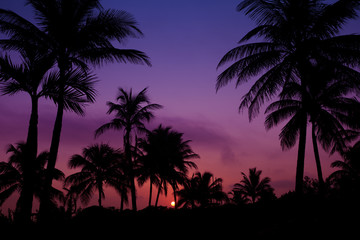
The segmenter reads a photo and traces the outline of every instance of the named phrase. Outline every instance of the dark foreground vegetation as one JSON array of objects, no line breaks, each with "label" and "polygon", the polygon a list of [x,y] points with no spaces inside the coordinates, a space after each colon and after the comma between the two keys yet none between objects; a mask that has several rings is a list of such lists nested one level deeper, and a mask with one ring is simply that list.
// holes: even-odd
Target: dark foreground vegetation
[{"label": "dark foreground vegetation", "polygon": [[[49,230],[48,228],[56,229],[58,234],[72,233],[93,234],[101,233],[110,235],[121,232],[125,237],[131,232],[137,236],[155,235],[161,232],[175,234],[172,236],[193,236],[197,234],[204,236],[210,236],[221,233],[221,237],[232,236],[259,238],[280,237],[291,237],[288,239],[312,238],[339,237],[343,239],[348,236],[356,236],[360,222],[358,217],[360,212],[359,197],[346,198],[337,196],[327,197],[322,197],[314,195],[304,196],[301,200],[297,199],[293,193],[289,193],[276,200],[264,203],[246,204],[240,206],[229,204],[216,207],[188,209],[176,209],[161,207],[149,207],[139,211],[125,210],[121,212],[116,209],[93,206],[81,210],[74,216],[70,218],[60,212],[52,224],[33,224],[32,231],[40,234],[44,229]],[[2,218],[1,229],[20,229],[8,219]]]}]

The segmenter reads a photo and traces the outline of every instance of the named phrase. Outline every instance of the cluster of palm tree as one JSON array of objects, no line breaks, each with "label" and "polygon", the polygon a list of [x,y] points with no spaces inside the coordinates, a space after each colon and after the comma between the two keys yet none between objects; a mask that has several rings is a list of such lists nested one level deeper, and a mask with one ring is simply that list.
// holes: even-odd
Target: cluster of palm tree
[{"label": "cluster of palm tree", "polygon": [[[246,34],[239,42],[241,45],[229,51],[220,61],[218,68],[229,62],[233,63],[218,76],[216,86],[217,90],[235,79],[237,86],[258,76],[248,92],[243,96],[239,110],[248,109],[250,121],[259,113],[263,103],[276,99],[266,110],[267,115],[265,125],[269,129],[288,119],[279,136],[282,148],[287,149],[293,147],[299,138],[295,190],[300,196],[303,190],[304,165],[307,125],[311,123],[311,132],[319,183],[323,185],[324,180],[322,174],[318,146],[318,142],[326,151],[343,153],[347,151],[351,142],[358,136],[359,125],[360,103],[356,97],[360,92],[360,73],[356,70],[360,63],[360,36],[355,34],[339,35],[342,28],[348,21],[357,17],[357,11],[360,6],[359,1],[345,0],[339,0],[330,4],[320,0],[301,0],[297,1],[285,0],[244,0],[237,7],[238,11],[243,11],[255,21],[257,26]],[[243,44],[256,38],[261,40]]]},{"label": "cluster of palm tree", "polygon": [[123,11],[103,8],[98,0],[27,0],[26,4],[33,8],[35,15],[35,24],[25,19],[12,11],[0,9],[0,31],[8,38],[0,40],[2,51],[0,58],[0,89],[3,94],[13,95],[19,92],[27,92],[31,98],[31,113],[26,143],[26,162],[23,166],[24,178],[24,184],[21,193],[22,202],[18,208],[22,221],[29,221],[31,214],[33,194],[35,190],[31,183],[36,168],[38,127],[38,100],[42,97],[51,99],[57,105],[57,110],[46,168],[43,190],[40,197],[40,211],[46,219],[51,203],[51,193],[52,181],[55,176],[55,169],[60,141],[63,117],[64,111],[72,111],[83,116],[86,104],[94,102],[96,93],[94,86],[95,77],[91,72],[91,66],[115,62],[126,62],[151,65],[145,53],[132,49],[122,49],[115,47],[115,43],[121,44],[125,39],[142,36],[142,32],[138,29],[136,21],[131,14]]}]

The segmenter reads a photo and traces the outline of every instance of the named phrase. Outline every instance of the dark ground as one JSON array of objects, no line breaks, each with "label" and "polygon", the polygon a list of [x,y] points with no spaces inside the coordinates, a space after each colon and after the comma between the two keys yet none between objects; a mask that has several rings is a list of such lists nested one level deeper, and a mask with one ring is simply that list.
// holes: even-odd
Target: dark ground
[{"label": "dark ground", "polygon": [[49,237],[65,237],[72,236],[73,239],[79,237],[84,238],[93,236],[102,236],[102,240],[108,236],[115,239],[149,238],[161,236],[161,238],[181,238],[196,237],[215,239],[227,239],[231,238],[242,239],[316,239],[359,239],[360,225],[360,205],[358,201],[353,199],[344,200],[314,199],[305,199],[301,201],[279,199],[271,202],[239,206],[229,205],[203,209],[183,209],[149,208],[136,212],[128,211],[121,212],[111,209],[101,208],[94,206],[84,209],[73,218],[46,224],[35,224],[28,226],[19,226],[3,220],[0,226],[0,232],[10,231],[16,234],[25,233],[17,230],[31,228],[29,233],[33,236],[40,236],[47,232],[53,233]]}]

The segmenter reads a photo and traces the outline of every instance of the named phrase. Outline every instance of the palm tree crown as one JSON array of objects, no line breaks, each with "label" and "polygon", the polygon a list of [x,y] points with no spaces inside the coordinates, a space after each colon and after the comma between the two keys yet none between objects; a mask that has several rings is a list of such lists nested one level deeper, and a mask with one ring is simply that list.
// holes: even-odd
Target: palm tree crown
[{"label": "palm tree crown", "polygon": [[[155,205],[157,205],[159,195],[162,190],[167,194],[167,185],[170,184],[173,189],[175,194],[178,184],[182,184],[185,182],[187,173],[190,168],[197,168],[197,165],[191,160],[200,157],[195,153],[193,152],[189,144],[189,140],[183,141],[183,134],[173,130],[169,127],[165,127],[158,125],[160,126],[147,134],[147,139],[141,140],[139,146],[143,150],[143,155],[140,159],[140,175],[139,180],[141,184],[150,178],[150,186],[152,189],[152,184],[156,184],[158,187],[158,193],[156,203]],[[149,203],[152,201],[149,198]],[[176,201],[176,194],[175,196],[175,203]]]},{"label": "palm tree crown", "polygon": [[[49,153],[44,151],[39,154],[34,161],[29,163],[27,155],[29,154],[29,148],[27,144],[22,141],[15,146],[10,144],[6,152],[13,154],[9,158],[9,162],[0,162],[0,205],[15,192],[21,193],[16,206],[16,212],[21,214],[21,209],[24,205],[23,202],[27,196],[24,192],[30,189],[34,196],[38,198],[41,196],[43,190],[46,173],[45,166],[48,160]],[[53,205],[56,205],[55,199],[62,199],[62,192],[52,187],[51,192],[51,200]],[[53,178],[57,180],[61,180],[64,179],[64,173],[56,168]],[[25,170],[32,167],[32,171],[27,171]],[[29,185],[25,190],[24,185]],[[25,176],[30,173],[33,176]]]},{"label": "palm tree crown", "polygon": [[106,144],[96,144],[83,149],[82,155],[76,154],[72,156],[69,162],[69,168],[75,168],[80,167],[82,168],[81,172],[75,173],[67,177],[65,181],[65,185],[71,185],[71,190],[79,195],[83,203],[87,204],[93,194],[95,189],[97,189],[99,194],[98,203],[100,207],[102,204],[102,200],[105,196],[104,191],[104,185],[106,184],[113,187],[117,190],[121,188],[120,185],[125,184],[122,170],[120,167],[122,156],[121,152],[112,148]]},{"label": "palm tree crown", "polygon": [[246,174],[242,172],[243,179],[239,182],[241,183],[236,183],[234,186],[233,192],[238,192],[242,194],[246,197],[253,203],[257,202],[261,197],[267,194],[272,194],[274,189],[270,186],[270,178],[268,177],[261,179],[260,176],[262,173],[262,171],[255,168],[250,168],[249,171],[249,175],[246,175]]},{"label": "palm tree crown", "polygon": [[178,205],[186,208],[189,207],[193,208],[196,207],[207,207],[212,206],[219,202],[225,201],[228,199],[226,193],[222,189],[222,178],[214,178],[213,174],[209,172],[204,172],[202,175],[200,172],[196,172],[192,177],[192,178],[185,182],[184,188],[178,191],[179,199]]},{"label": "palm tree crown", "polygon": [[134,180],[135,176],[134,170],[136,169],[132,159],[131,146],[132,134],[134,130],[145,131],[145,122],[149,122],[154,116],[152,112],[163,107],[158,104],[150,103],[149,97],[147,95],[147,88],[145,88],[137,94],[133,94],[132,89],[128,92],[121,88],[119,88],[119,93],[116,100],[120,103],[106,102],[109,107],[108,114],[115,112],[115,117],[112,121],[101,126],[95,132],[95,137],[101,134],[105,131],[111,129],[119,130],[124,129],[123,143],[125,152],[125,156],[128,166],[128,173],[131,189],[133,210],[136,210],[136,199],[135,184]]}]

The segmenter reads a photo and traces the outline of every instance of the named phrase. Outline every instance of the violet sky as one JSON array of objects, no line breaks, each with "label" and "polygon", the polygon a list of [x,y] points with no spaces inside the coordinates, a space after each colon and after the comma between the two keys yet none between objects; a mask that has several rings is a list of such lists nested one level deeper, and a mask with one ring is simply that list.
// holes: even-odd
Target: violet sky
[{"label": "violet sky", "polygon": [[[263,110],[256,119],[249,123],[247,112],[239,114],[238,109],[241,97],[248,89],[251,83],[242,85],[236,89],[233,82],[216,93],[215,88],[216,77],[225,68],[216,69],[218,62],[226,52],[237,46],[237,41],[256,25],[243,14],[236,11],[236,7],[240,0],[187,0],[183,1],[167,0],[102,0],[103,8],[121,9],[133,14],[144,34],[142,39],[130,39],[120,48],[132,48],[143,51],[151,58],[152,66],[124,64],[110,64],[94,70],[99,80],[97,86],[98,94],[96,103],[88,106],[84,118],[71,113],[65,113],[61,142],[57,167],[67,174],[75,172],[67,168],[67,163],[70,156],[81,152],[82,148],[94,143],[108,143],[115,148],[122,147],[122,132],[109,132],[94,140],[94,130],[102,124],[110,120],[112,116],[106,115],[106,101],[114,101],[119,87],[137,92],[147,87],[152,102],[164,105],[163,109],[155,112],[156,117],[149,127],[151,129],[162,124],[184,133],[184,139],[191,140],[192,149],[202,157],[195,161],[201,172],[208,171],[223,179],[223,187],[226,192],[230,191],[234,183],[240,181],[242,173],[253,167],[263,170],[263,177],[267,176],[271,178],[271,184],[275,188],[277,196],[294,189],[297,152],[297,144],[292,150],[282,152],[278,138],[281,127],[265,131]],[[25,93],[12,96],[0,96],[0,161],[6,161],[8,157],[5,152],[6,146],[25,139],[30,115],[30,99]],[[51,101],[41,100],[39,108],[39,152],[49,148],[56,107]],[[30,20],[33,16],[32,9],[24,4],[25,0],[1,0],[0,8],[12,10]],[[311,142],[308,138],[305,163],[305,175],[316,178],[316,171]],[[340,158],[338,155],[331,156],[321,151],[321,159],[325,178],[331,173],[330,163]],[[104,205],[119,207],[119,198],[113,191],[107,190]],[[148,185],[144,185],[138,192],[138,204],[140,209],[146,205],[148,197]],[[359,21],[354,21],[347,25],[344,33],[357,33]],[[168,197],[160,199],[160,204],[170,206],[172,192]],[[14,198],[6,204],[14,206]]]}]

